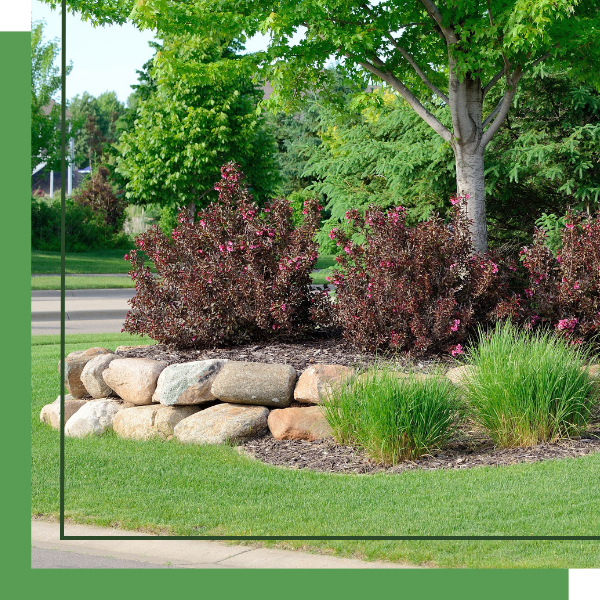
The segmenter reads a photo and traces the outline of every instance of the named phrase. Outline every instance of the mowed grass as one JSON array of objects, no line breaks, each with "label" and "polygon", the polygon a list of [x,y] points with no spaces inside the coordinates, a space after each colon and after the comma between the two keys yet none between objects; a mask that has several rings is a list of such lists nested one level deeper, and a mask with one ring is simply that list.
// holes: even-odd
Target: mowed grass
[{"label": "mowed grass", "polygon": [[[65,253],[65,274],[110,274],[121,273],[126,274],[131,268],[130,262],[124,260],[125,250],[100,250],[84,253]],[[31,274],[61,274],[61,256],[59,252],[39,251],[32,250],[31,259]]]},{"label": "mowed grass", "polygon": [[[238,454],[233,447],[187,446],[174,441],[132,442],[111,434],[96,439],[66,439],[66,516],[79,522],[181,535],[351,535],[372,536],[431,535],[599,535],[600,477],[600,453],[578,458],[496,468],[487,467],[464,470],[416,471],[395,475],[335,475],[267,466]],[[600,545],[597,541],[321,541],[279,541],[278,546],[378,560],[446,567],[599,567]],[[56,367],[59,357],[58,336],[38,336],[32,341],[32,515],[58,516],[59,506],[59,434],[39,421],[41,406],[54,400],[60,391]],[[143,339],[123,334],[67,336],[67,353],[99,344],[113,350],[117,345],[144,343]]]},{"label": "mowed grass", "polygon": [[[101,277],[70,276],[65,278],[65,289],[71,290],[80,289],[105,289],[128,288],[135,288],[135,283],[128,277]],[[60,276],[47,276],[43,277],[31,277],[31,290],[59,290],[61,286],[61,280]]]},{"label": "mowed grass", "polygon": [[[124,260],[125,250],[104,250],[85,253],[65,253],[65,273],[74,275],[81,274],[127,274],[131,267],[129,262]],[[60,276],[61,258],[59,252],[39,251],[32,251],[31,266],[31,274],[57,274],[57,277],[31,277],[31,290],[60,290]],[[82,277],[68,277],[66,281],[66,289],[98,289],[131,288],[136,287],[130,278],[108,277],[96,277],[92,278]],[[336,264],[333,255],[321,255],[317,261],[315,268],[319,270],[326,269]],[[312,276],[314,285],[325,285],[326,272],[314,272]],[[151,271],[155,272],[154,266],[148,261],[151,267]]]}]

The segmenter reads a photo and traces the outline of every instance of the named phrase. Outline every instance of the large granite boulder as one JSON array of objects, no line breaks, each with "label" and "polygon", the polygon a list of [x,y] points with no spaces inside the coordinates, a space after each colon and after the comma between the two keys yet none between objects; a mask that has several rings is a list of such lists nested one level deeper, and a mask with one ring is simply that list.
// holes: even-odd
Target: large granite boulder
[{"label": "large granite boulder", "polygon": [[81,374],[81,381],[90,396],[97,399],[107,397],[113,394],[113,391],[105,382],[102,375],[112,361],[120,357],[113,353],[99,355],[90,360],[84,367]]},{"label": "large granite boulder", "polygon": [[199,411],[202,408],[194,404],[189,406],[173,406],[169,407],[163,406],[159,406],[154,425],[156,429],[158,436],[164,439],[172,439],[174,435],[174,429],[178,423]]},{"label": "large granite boulder", "polygon": [[[40,415],[40,420],[44,423],[49,425],[55,429],[60,429],[60,394],[55,401],[50,404],[45,405],[42,409]],[[69,394],[65,396],[65,409],[64,422],[66,423],[72,415],[76,413],[80,408],[86,404],[89,400],[81,399],[77,399]]]},{"label": "large granite boulder", "polygon": [[122,438],[137,440],[146,440],[156,437],[169,440],[173,435],[173,430],[177,423],[193,414],[200,409],[196,406],[166,407],[161,405],[153,404],[120,410],[115,416],[113,422],[113,430]]},{"label": "large granite boulder", "polygon": [[158,402],[166,406],[204,404],[216,400],[211,391],[211,387],[217,375],[227,361],[215,359],[168,365],[161,373],[158,379],[156,389],[153,395],[153,401]]},{"label": "large granite boulder", "polygon": [[228,361],[222,368],[212,384],[211,391],[214,397],[224,402],[265,406],[282,408],[289,406],[293,396],[294,384],[296,380],[296,371],[292,366],[283,364],[269,364],[248,362]]},{"label": "large granite boulder", "polygon": [[321,403],[328,393],[332,386],[340,382],[351,375],[353,371],[348,367],[340,365],[331,365],[317,364],[306,369],[299,378],[294,391],[294,398],[297,402],[317,404]]},{"label": "large granite boulder", "polygon": [[278,440],[316,440],[331,436],[332,431],[319,406],[301,407],[302,408],[293,407],[282,409],[276,409],[271,411],[268,417],[268,426],[274,438]]},{"label": "large granite boulder", "polygon": [[267,430],[267,421],[269,410],[263,406],[247,406],[231,404],[219,404],[202,410],[178,423],[174,429],[174,438],[184,443],[205,444],[239,443],[266,434]]},{"label": "large granite boulder", "polygon": [[121,402],[114,398],[106,398],[104,399],[96,399],[86,402],[74,415],[70,417],[65,426],[65,435],[69,437],[75,437],[79,438],[91,435],[101,435],[106,431],[112,429],[112,424],[115,416],[122,408]]},{"label": "large granite boulder", "polygon": [[[65,364],[65,386],[74,398],[81,398],[89,396],[88,392],[81,380],[81,374],[86,364],[91,360],[99,355],[106,354],[111,354],[110,350],[100,347],[94,347],[83,351],[76,351],[71,353],[66,357]],[[61,366],[61,361],[58,362],[58,371],[60,374]]]},{"label": "large granite boulder", "polygon": [[116,352],[126,352],[130,350],[134,350],[142,348],[146,348],[150,346],[149,344],[144,344],[140,345],[122,345],[117,347],[115,351]]},{"label": "large granite boulder", "polygon": [[161,373],[167,366],[168,362],[141,358],[119,358],[110,362],[108,368],[103,371],[102,376],[107,385],[124,400],[136,405],[152,404],[152,397],[155,391],[157,382]]}]

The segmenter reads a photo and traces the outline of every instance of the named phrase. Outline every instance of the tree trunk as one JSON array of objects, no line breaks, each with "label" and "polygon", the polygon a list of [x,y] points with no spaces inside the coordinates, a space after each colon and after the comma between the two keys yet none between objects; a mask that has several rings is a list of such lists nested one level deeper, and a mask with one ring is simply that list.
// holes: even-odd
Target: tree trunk
[{"label": "tree trunk", "polygon": [[463,196],[468,195],[466,210],[468,218],[471,220],[470,229],[473,247],[476,252],[485,252],[487,248],[487,233],[486,220],[484,166],[484,149],[479,146],[473,147],[456,144],[455,149],[457,195]]},{"label": "tree trunk", "polygon": [[470,228],[474,252],[487,252],[487,233],[485,204],[484,153],[482,117],[483,109],[483,92],[480,78],[468,72],[460,81],[456,73],[456,64],[450,56],[449,91],[449,102],[453,125],[453,134],[451,144],[455,155],[457,195],[469,196],[466,209],[468,218],[472,221]]},{"label": "tree trunk", "polygon": [[190,201],[187,206],[187,207],[189,222],[192,223],[194,222],[196,205],[195,201]]}]

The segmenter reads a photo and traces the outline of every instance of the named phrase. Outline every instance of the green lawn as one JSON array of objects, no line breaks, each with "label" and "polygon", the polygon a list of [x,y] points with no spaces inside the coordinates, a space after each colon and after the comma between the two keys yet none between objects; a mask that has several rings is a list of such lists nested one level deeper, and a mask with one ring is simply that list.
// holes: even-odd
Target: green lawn
[{"label": "green lawn", "polygon": [[[65,273],[72,274],[84,274],[127,273],[131,267],[130,263],[123,258],[127,251],[121,250],[103,250],[84,253],[65,253]],[[39,251],[33,250],[31,261],[31,274],[60,274],[61,259],[59,252]]]},{"label": "green lawn", "polygon": [[334,259],[336,255],[320,255],[315,266],[315,269],[325,269],[336,265],[337,264]]},{"label": "green lawn", "polygon": [[[599,535],[600,453],[585,457],[497,468],[486,467],[457,471],[416,471],[395,475],[338,475],[271,467],[238,455],[232,447],[186,446],[173,441],[133,442],[110,434],[96,439],[66,440],[66,516],[78,522],[187,535]],[[600,543],[580,541],[410,541],[290,541],[277,546],[400,562],[449,567],[600,567]],[[32,515],[57,516],[59,508],[59,434],[39,421],[41,406],[56,399],[59,389],[56,367],[59,356],[58,336],[38,336],[32,341]],[[67,336],[67,353],[100,344],[113,350],[117,345],[144,343],[127,334]]]},{"label": "green lawn", "polygon": [[[65,289],[104,289],[127,288],[134,288],[136,284],[128,277],[99,277],[71,276],[65,278]],[[60,290],[61,276],[49,276],[45,277],[31,277],[31,290]]]}]

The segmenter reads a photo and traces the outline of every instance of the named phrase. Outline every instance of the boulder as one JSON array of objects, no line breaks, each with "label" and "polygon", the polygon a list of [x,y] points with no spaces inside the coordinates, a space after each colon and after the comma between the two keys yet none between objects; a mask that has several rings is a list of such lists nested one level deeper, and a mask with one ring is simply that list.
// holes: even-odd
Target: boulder
[{"label": "boulder", "polygon": [[218,373],[227,361],[215,359],[168,365],[160,374],[153,397],[153,402],[158,402],[166,406],[203,404],[216,400],[211,391],[211,387]]},{"label": "boulder", "polygon": [[301,408],[293,407],[282,409],[276,409],[271,411],[268,417],[268,426],[274,438],[278,440],[316,440],[331,436],[332,431],[319,406],[311,406]]},{"label": "boulder", "polygon": [[458,386],[463,385],[467,380],[475,375],[477,367],[469,365],[463,365],[465,366],[456,367],[451,369],[446,373],[446,377],[454,384]]},{"label": "boulder", "polygon": [[[76,351],[71,353],[66,357],[65,364],[65,386],[74,398],[81,398],[90,396],[80,378],[84,367],[91,360],[99,355],[106,354],[111,354],[110,350],[100,347],[95,347],[82,351]],[[59,360],[58,367],[59,374],[62,366]]]},{"label": "boulder", "polygon": [[283,364],[269,364],[248,362],[228,361],[223,367],[212,384],[211,391],[214,397],[224,402],[242,404],[258,405],[281,408],[289,406],[292,399],[296,373],[292,366]]},{"label": "boulder", "polygon": [[174,435],[174,429],[178,423],[196,413],[200,410],[200,407],[193,405],[189,406],[173,406],[169,407],[163,406],[159,406],[159,410],[156,416],[155,422],[155,426],[158,436],[164,439],[172,439]]},{"label": "boulder", "polygon": [[137,440],[146,440],[156,437],[169,440],[173,434],[173,429],[178,422],[198,411],[198,407],[166,407],[159,405],[153,404],[120,410],[114,417],[113,426],[114,431],[122,438]]},{"label": "boulder", "polygon": [[597,364],[593,365],[589,365],[587,368],[588,373],[590,377],[599,381],[600,383],[600,364]]},{"label": "boulder", "polygon": [[178,423],[174,429],[174,438],[184,443],[207,444],[239,443],[266,434],[269,410],[263,406],[247,406],[232,404],[219,404],[202,410]]},{"label": "boulder", "polygon": [[101,435],[106,431],[112,429],[112,425],[114,417],[122,408],[122,404],[117,399],[111,398],[90,400],[74,414],[70,417],[65,426],[65,435],[69,437],[75,437],[79,438],[91,435]]},{"label": "boulder", "polygon": [[116,352],[127,352],[127,351],[141,348],[145,348],[151,346],[148,344],[143,344],[141,345],[122,345],[117,347],[115,351]]},{"label": "boulder", "polygon": [[332,384],[338,383],[344,378],[352,374],[353,370],[345,366],[339,365],[331,365],[317,364],[306,369],[299,378],[294,391],[294,398],[297,402],[319,404],[327,394],[331,388]]},{"label": "boulder", "polygon": [[[55,429],[60,429],[60,394],[53,403],[45,405],[42,409],[40,415],[40,420],[44,423],[49,425]],[[65,409],[64,422],[68,421],[70,417],[74,414],[83,406],[88,402],[88,400],[82,399],[76,399],[71,395],[69,394],[65,396]]]},{"label": "boulder", "polygon": [[152,404],[152,399],[160,373],[166,368],[168,362],[141,358],[119,358],[111,361],[107,368],[103,371],[102,376],[106,384],[125,401],[138,405]]},{"label": "boulder", "polygon": [[117,354],[103,354],[95,357],[85,364],[80,377],[83,384],[89,395],[96,399],[108,397],[113,394],[113,390],[107,385],[102,376],[102,374],[112,361],[119,358]]}]

